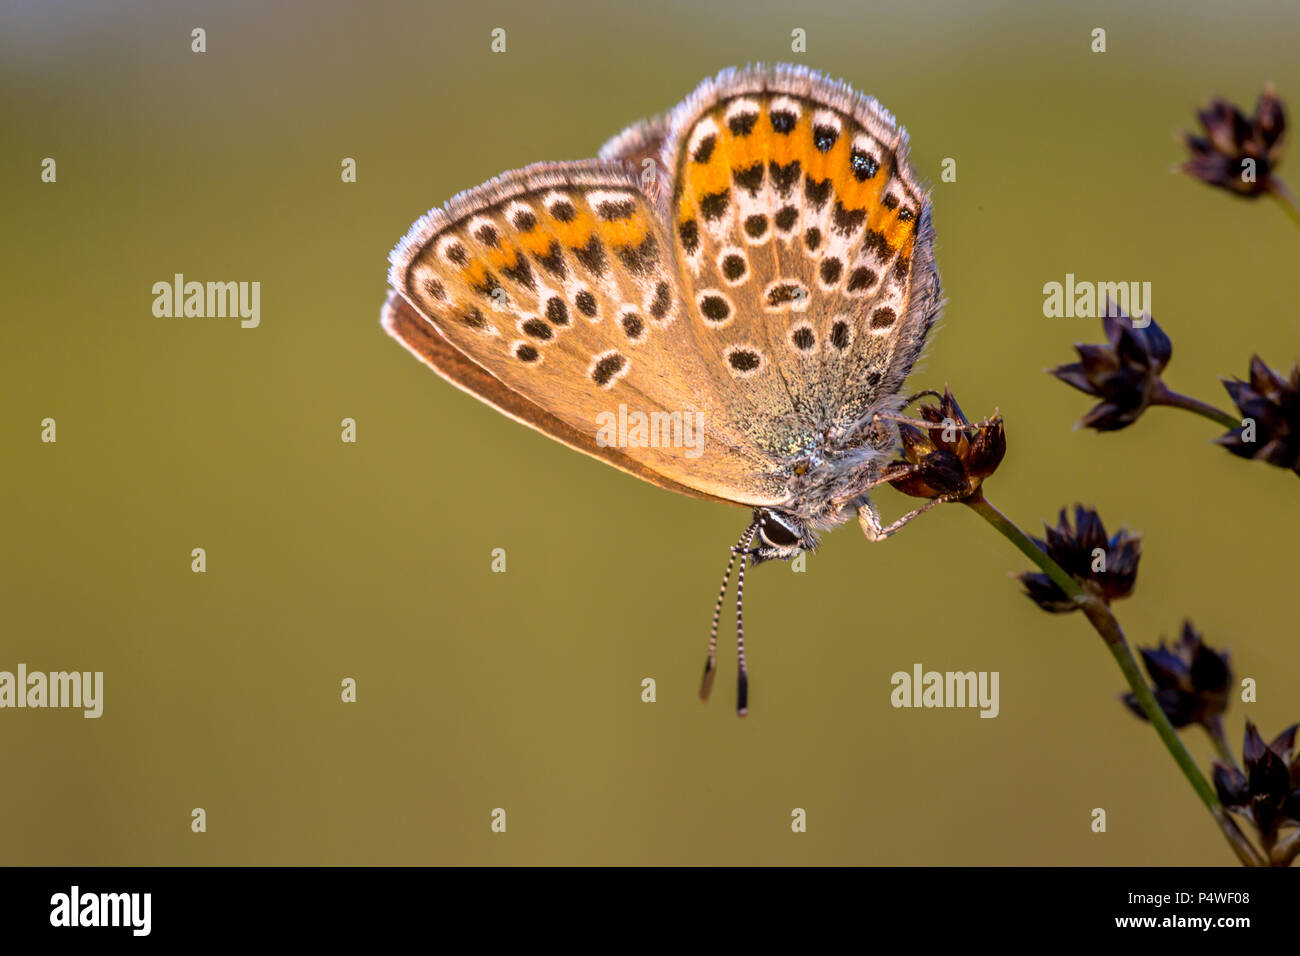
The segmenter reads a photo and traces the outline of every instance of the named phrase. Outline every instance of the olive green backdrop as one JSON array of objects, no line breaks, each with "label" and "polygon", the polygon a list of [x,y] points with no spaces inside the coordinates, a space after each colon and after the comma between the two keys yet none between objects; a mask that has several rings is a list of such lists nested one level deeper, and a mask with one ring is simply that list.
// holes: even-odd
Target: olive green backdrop
[{"label": "olive green backdrop", "polygon": [[[1216,425],[1162,409],[1120,435],[1072,431],[1090,400],[1041,373],[1101,334],[1096,320],[1043,318],[1043,283],[1064,278],[1152,281],[1155,316],[1175,341],[1171,385],[1224,405],[1217,375],[1244,374],[1252,350],[1288,369],[1300,351],[1300,233],[1274,206],[1240,202],[1170,173],[1195,107],[1217,92],[1250,106],[1267,79],[1300,106],[1299,10],[1284,4],[1093,5],[1087,12],[1024,4],[733,3],[371,4],[6,4],[0,27],[1,334],[0,669],[103,670],[106,708],[98,721],[71,711],[0,710],[0,861],[32,864],[862,864],[1225,864],[1234,858],[1153,733],[1116,702],[1121,675],[1081,617],[1048,617],[1017,592],[1022,557],[964,508],[945,507],[880,546],[849,526],[829,535],[804,574],[764,565],[747,580],[752,716],[735,718],[732,632],[725,629],[714,701],[695,699],[717,579],[746,513],[662,492],[544,439],[444,384],[379,329],[388,250],[421,212],[503,170],[544,159],[584,158],[628,122],[670,106],[722,66],[793,58],[877,95],[912,131],[914,161],[934,185],[937,253],[949,306],[912,385],[953,385],[971,417],[1002,409],[1010,449],[988,495],[1029,530],[1077,499],[1146,534],[1137,594],[1117,608],[1135,643],[1152,643],[1190,617],[1259,685],[1259,702],[1232,708],[1231,739],[1248,713],[1269,737],[1300,715],[1294,551],[1300,499],[1294,475],[1235,459],[1208,444]],[[889,675],[917,664],[1001,672],[1001,715],[892,709]],[[194,280],[261,281],[261,322],[153,317],[151,286],[179,272]],[[887,515],[911,506],[891,490],[879,498]],[[957,159],[958,181],[938,183],[943,157]],[[1108,53],[1088,51],[1096,26],[1108,30]],[[39,441],[44,417],[57,419],[57,445]],[[40,182],[42,158],[57,159],[57,184]],[[1188,745],[1207,766],[1211,747],[1198,731]],[[358,183],[340,182],[342,158],[356,158]],[[1108,810],[1108,832],[1090,832],[1092,808]],[[190,52],[190,30],[207,29],[207,53]],[[357,420],[357,444],[340,442],[342,418]],[[492,549],[506,549],[508,573],[490,573]],[[794,807],[808,811],[807,834],[790,832]],[[658,702],[641,702],[642,678],[657,679]],[[190,832],[193,807],[207,810],[207,833]],[[358,702],[340,702],[343,678],[356,678]],[[494,27],[506,29],[507,53],[489,51]],[[207,573],[190,571],[193,548],[206,548]],[[490,832],[495,807],[509,814],[505,835]],[[791,53],[793,29],[807,31],[807,53]]]}]

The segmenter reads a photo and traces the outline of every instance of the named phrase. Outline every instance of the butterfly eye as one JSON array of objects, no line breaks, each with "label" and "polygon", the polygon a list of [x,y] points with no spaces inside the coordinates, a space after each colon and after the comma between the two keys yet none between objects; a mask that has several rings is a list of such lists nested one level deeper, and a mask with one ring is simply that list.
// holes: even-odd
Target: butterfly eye
[{"label": "butterfly eye", "polygon": [[769,514],[764,516],[759,528],[762,538],[771,546],[781,548],[797,547],[801,542],[800,536],[776,517]]}]

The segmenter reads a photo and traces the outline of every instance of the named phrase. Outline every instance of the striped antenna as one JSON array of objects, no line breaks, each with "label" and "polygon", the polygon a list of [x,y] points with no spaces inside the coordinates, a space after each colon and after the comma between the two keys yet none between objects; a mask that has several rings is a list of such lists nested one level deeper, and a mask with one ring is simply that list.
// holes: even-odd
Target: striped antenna
[{"label": "striped antenna", "polygon": [[741,557],[738,573],[737,596],[737,642],[738,662],[737,715],[742,717],[747,715],[748,684],[743,635],[743,597],[744,575],[747,550],[758,526],[757,521],[749,530],[741,548]]},{"label": "striped antenna", "polygon": [[[737,555],[748,546],[758,526],[757,520],[748,527],[736,544],[730,548],[730,556],[715,605],[705,667],[698,697],[703,701],[708,701],[716,671],[716,659],[717,637],[722,605]],[[743,578],[743,560],[741,574]]]}]

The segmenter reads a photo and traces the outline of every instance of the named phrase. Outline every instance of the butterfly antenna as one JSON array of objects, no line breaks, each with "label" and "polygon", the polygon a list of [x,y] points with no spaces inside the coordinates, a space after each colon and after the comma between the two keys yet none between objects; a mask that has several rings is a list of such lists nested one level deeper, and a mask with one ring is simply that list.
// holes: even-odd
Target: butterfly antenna
[{"label": "butterfly antenna", "polygon": [[743,635],[743,596],[744,574],[748,547],[757,529],[756,523],[749,530],[740,549],[741,550],[737,589],[737,642],[738,664],[737,715],[743,718],[747,713],[748,684]]},{"label": "butterfly antenna", "polygon": [[737,542],[730,550],[730,557],[722,581],[713,616],[705,668],[698,697],[703,701],[708,701],[716,671],[716,654],[718,630],[722,606],[737,554],[748,544],[757,527],[756,523],[749,527]]}]

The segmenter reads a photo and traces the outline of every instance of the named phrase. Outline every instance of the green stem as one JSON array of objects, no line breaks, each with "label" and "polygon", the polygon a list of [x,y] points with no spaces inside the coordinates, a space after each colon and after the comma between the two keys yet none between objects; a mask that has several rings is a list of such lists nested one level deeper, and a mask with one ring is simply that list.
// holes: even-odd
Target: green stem
[{"label": "green stem", "polygon": [[1275,176],[1270,176],[1269,181],[1270,185],[1269,195],[1274,198],[1293,221],[1300,225],[1300,204],[1283,181]]},{"label": "green stem", "polygon": [[1268,864],[1223,809],[1213,787],[1201,772],[1157,702],[1141,672],[1119,624],[1106,602],[1085,588],[1039,548],[1022,530],[978,493],[963,501],[989,523],[1028,557],[1082,609],[1089,622],[1100,634],[1124,675],[1138,703],[1177,765],[1220,827],[1233,850],[1245,866],[1264,866]]},{"label": "green stem", "polygon": [[1227,739],[1221,715],[1215,715],[1205,727],[1221,760],[1229,766],[1240,770],[1235,756]]},{"label": "green stem", "polygon": [[1059,566],[1009,519],[983,497],[982,491],[963,501],[1014,544],[1050,578],[1063,592],[1077,603],[1082,604],[1086,598],[1084,590],[1075,579]]},{"label": "green stem", "polygon": [[1228,413],[1197,399],[1174,392],[1160,382],[1151,401],[1151,405],[1162,405],[1184,409],[1216,422],[1230,429],[1238,428],[1242,424],[1239,419]]}]

